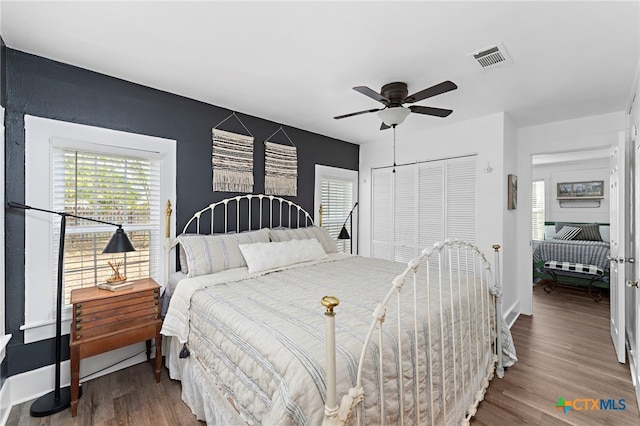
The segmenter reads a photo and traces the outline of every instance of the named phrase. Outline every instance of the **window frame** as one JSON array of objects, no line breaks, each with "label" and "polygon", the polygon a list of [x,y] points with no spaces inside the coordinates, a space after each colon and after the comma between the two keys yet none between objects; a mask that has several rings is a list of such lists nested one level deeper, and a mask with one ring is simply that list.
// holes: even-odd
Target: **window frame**
[{"label": "window frame", "polygon": [[[315,180],[314,203],[314,223],[320,227],[319,211],[322,187],[322,181],[328,179],[352,182],[352,198],[351,209],[358,200],[358,171],[316,164],[315,169]],[[351,238],[352,254],[358,254],[358,208],[354,208],[352,215],[352,233]],[[344,218],[346,221],[349,212],[347,211]]]},{"label": "window frame", "polygon": [[[136,152],[138,156],[142,153],[160,157],[161,185],[159,211],[163,212],[163,200],[175,200],[176,192],[176,140],[167,139],[25,115],[25,204],[44,209],[52,210],[53,198],[51,191],[53,174],[52,163],[53,148],[55,144],[62,143],[78,149],[98,149],[111,153]],[[25,323],[20,327],[24,332],[24,344],[55,337],[55,325],[56,274],[51,272],[58,268],[52,254],[58,241],[54,241],[54,222],[60,220],[59,216],[30,211],[25,211]],[[62,334],[68,334],[71,318],[71,309],[68,305],[62,311]],[[158,252],[159,260],[158,276],[152,277],[162,285],[162,273],[164,269],[164,256]],[[175,214],[172,218],[172,237],[175,236]],[[164,229],[157,229],[158,234],[164,236]],[[159,228],[163,227],[165,221],[159,220]]]}]

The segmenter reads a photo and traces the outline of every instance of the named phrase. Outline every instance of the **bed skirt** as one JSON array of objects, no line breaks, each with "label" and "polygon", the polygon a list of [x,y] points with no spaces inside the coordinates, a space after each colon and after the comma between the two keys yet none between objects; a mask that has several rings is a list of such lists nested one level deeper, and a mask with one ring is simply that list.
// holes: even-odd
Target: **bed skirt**
[{"label": "bed skirt", "polygon": [[182,346],[177,339],[165,336],[163,341],[169,349],[165,352],[165,366],[169,369],[169,378],[181,381],[182,393],[181,398],[191,410],[198,420],[205,421],[208,426],[245,426],[249,423],[242,418],[216,384],[211,381],[211,375],[207,373],[206,368],[193,355],[186,358],[178,358]]}]

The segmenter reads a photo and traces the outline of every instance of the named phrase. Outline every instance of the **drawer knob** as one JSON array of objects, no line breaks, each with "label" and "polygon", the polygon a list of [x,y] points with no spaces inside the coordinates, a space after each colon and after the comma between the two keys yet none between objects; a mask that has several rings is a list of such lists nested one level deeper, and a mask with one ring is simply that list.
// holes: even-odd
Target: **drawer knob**
[{"label": "drawer knob", "polygon": [[79,324],[82,320],[82,318],[76,318],[76,323]]},{"label": "drawer knob", "polygon": [[81,339],[82,335],[81,333],[76,333],[76,339]]},{"label": "drawer knob", "polygon": [[156,294],[160,293],[159,292],[159,288],[158,290],[157,288],[152,291]]},{"label": "drawer knob", "polygon": [[76,312],[76,316],[78,316],[78,317],[82,315],[82,311],[81,309],[77,309]]},{"label": "drawer knob", "polygon": [[157,306],[159,302],[156,300],[154,302],[155,307],[156,306]]},{"label": "drawer knob", "polygon": [[76,330],[79,331],[82,329],[82,326],[78,324],[77,326],[76,324]]},{"label": "drawer knob", "polygon": [[81,309],[82,307],[82,303],[78,303],[77,305],[76,303],[76,309]]}]

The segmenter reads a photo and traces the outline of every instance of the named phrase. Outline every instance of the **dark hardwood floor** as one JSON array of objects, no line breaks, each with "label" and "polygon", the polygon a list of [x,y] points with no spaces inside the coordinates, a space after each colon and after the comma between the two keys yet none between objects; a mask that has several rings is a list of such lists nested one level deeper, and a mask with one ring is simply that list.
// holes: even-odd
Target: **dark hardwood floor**
[{"label": "dark hardwood floor", "polygon": [[[475,425],[503,426],[524,424],[537,425],[640,425],[640,418],[628,366],[617,363],[609,333],[609,311],[608,298],[599,303],[593,302],[584,290],[560,288],[548,295],[540,287],[534,287],[534,316],[521,316],[511,328],[519,361],[508,369],[503,379],[494,378],[472,422]],[[84,395],[79,403],[78,417],[71,418],[69,409],[48,417],[38,419],[29,417],[30,402],[13,407],[8,425],[155,425],[201,425],[181,400],[179,382],[170,380],[164,370],[161,383],[156,384],[149,364],[141,364],[86,382],[83,386]],[[569,402],[578,399],[625,399],[626,410],[570,410],[566,414],[555,406],[560,396]]]},{"label": "dark hardwood floor", "polygon": [[[591,300],[584,289],[558,288],[550,294],[545,293],[541,286],[534,286],[533,299],[534,316],[520,316],[512,327],[512,333],[519,361],[506,372],[503,379],[493,379],[472,423],[476,425],[516,425],[521,424],[544,425],[640,425],[638,407],[628,365],[618,363],[609,332],[609,308],[608,297],[598,303]],[[571,409],[566,414],[555,406],[560,396],[566,401],[581,399],[624,399],[626,408],[622,410],[583,410]],[[585,403],[579,402],[576,407],[581,409]],[[586,406],[592,408],[591,402]]]}]

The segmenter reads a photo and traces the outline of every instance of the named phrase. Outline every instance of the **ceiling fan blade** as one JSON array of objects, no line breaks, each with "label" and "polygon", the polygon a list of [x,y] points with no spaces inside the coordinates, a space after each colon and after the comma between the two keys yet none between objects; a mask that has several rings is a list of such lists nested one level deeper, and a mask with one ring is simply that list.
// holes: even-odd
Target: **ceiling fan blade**
[{"label": "ceiling fan blade", "polygon": [[382,103],[386,106],[390,103],[389,99],[388,99],[377,92],[365,86],[357,86],[353,88],[353,89],[373,99]]},{"label": "ceiling fan blade", "polygon": [[457,85],[450,81],[445,81],[440,83],[423,90],[415,93],[405,98],[404,103],[412,103],[420,101],[449,91],[457,89]]},{"label": "ceiling fan blade", "polygon": [[383,121],[381,124],[380,130],[385,130],[391,128],[391,126],[386,125]]},{"label": "ceiling fan blade", "polygon": [[376,112],[382,110],[380,109],[368,109],[370,110],[366,110],[352,113],[336,116],[335,115],[334,119],[340,119],[354,116],[362,114]]},{"label": "ceiling fan blade", "polygon": [[412,111],[410,112],[416,113],[430,115],[444,118],[450,115],[453,111],[448,109],[444,109],[432,107],[420,106],[415,106],[415,105],[408,108]]}]

